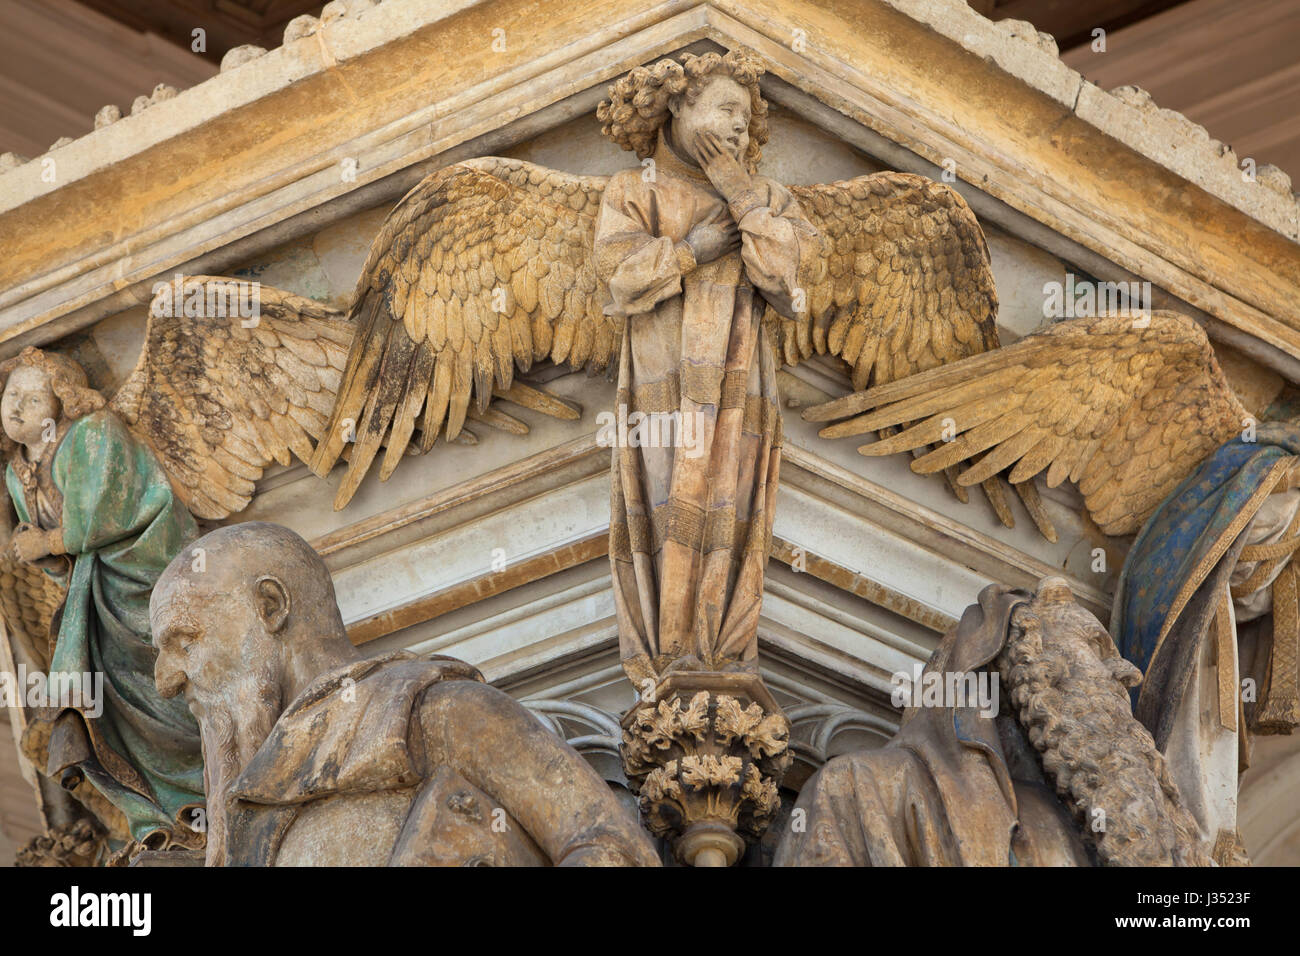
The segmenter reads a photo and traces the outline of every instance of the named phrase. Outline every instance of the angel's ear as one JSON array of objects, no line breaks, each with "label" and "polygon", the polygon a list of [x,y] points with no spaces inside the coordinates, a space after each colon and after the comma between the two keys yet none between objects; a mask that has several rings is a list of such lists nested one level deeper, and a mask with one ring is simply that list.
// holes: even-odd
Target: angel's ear
[{"label": "angel's ear", "polygon": [[290,612],[290,598],[288,590],[280,580],[273,575],[265,575],[257,579],[254,587],[259,617],[269,634],[279,633],[284,627]]}]

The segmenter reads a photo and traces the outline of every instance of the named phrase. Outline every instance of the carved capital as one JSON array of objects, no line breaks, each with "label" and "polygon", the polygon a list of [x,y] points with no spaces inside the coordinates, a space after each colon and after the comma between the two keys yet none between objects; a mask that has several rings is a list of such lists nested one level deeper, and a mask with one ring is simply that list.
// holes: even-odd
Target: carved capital
[{"label": "carved capital", "polygon": [[730,865],[740,857],[745,841],[760,838],[780,806],[779,784],[792,759],[788,749],[789,722],[756,674],[728,672],[688,672],[669,674],[622,721],[622,755],[628,779],[639,792],[643,822],[654,835],[672,840],[677,859],[691,865]]}]

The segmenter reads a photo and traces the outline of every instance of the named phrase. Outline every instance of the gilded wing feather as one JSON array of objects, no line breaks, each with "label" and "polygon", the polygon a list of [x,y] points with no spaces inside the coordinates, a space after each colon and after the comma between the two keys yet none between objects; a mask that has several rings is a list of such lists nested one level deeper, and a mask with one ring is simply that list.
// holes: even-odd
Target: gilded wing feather
[{"label": "gilded wing feather", "polygon": [[[243,509],[254,495],[254,484],[273,461],[288,465],[292,454],[309,461],[333,406],[353,330],[339,312],[313,300],[262,285],[259,293],[260,316],[246,320],[237,315],[176,316],[183,308],[162,308],[161,292],[151,307],[144,348],[136,366],[111,401],[111,406],[157,454],[178,496],[197,517],[219,520]],[[201,287],[206,300],[218,301],[233,279],[192,275],[184,280],[184,291]]]},{"label": "gilded wing feather", "polygon": [[[803,417],[811,421],[845,420],[821,430],[826,438],[862,434],[902,423],[917,422],[899,434],[859,449],[865,455],[889,454],[939,442],[938,448],[912,462],[913,471],[928,473],[963,463],[969,465],[957,480],[968,486],[1010,469],[1010,482],[1025,483],[1044,470],[1051,488],[1067,479],[1077,482],[1088,512],[1107,535],[1135,532],[1163,499],[1210,453],[1239,434],[1248,415],[1222,374],[1204,331],[1189,318],[1173,312],[1157,312],[1146,318],[1112,316],[1071,320],[1040,329],[1011,346],[975,356],[806,410]],[[944,426],[955,426],[957,438],[943,443]]]},{"label": "gilded wing feather", "polygon": [[326,437],[310,465],[319,476],[327,474],[351,439],[354,443],[334,507],[341,508],[350,500],[383,443],[388,445],[380,476],[385,479],[400,459],[419,421],[422,449],[431,447],[439,434],[455,440],[474,406],[482,417],[494,393],[504,397],[514,384],[514,373],[542,359],[594,370],[605,369],[616,356],[620,340],[590,259],[604,178],[575,176],[516,160],[488,157],[448,166],[420,182],[394,209],[375,238],[358,284],[350,317],[356,331]]},{"label": "gilded wing feather", "polygon": [[817,352],[841,357],[849,366],[854,390],[882,384],[998,347],[996,325],[997,299],[986,242],[974,214],[959,194],[946,185],[908,173],[882,172],[832,184],[790,187],[806,216],[820,233],[821,255],[804,270],[807,310],[791,320],[768,307],[765,315],[783,362],[793,365]]}]

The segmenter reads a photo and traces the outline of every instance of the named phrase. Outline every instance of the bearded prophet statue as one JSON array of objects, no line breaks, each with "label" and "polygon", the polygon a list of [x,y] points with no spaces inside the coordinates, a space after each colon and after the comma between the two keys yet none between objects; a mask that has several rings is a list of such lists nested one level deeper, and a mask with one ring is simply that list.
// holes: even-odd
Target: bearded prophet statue
[{"label": "bearded prophet statue", "polygon": [[1047,323],[1014,344],[804,410],[808,421],[837,421],[820,432],[825,437],[851,436],[907,425],[904,430],[858,449],[870,456],[924,448],[947,422],[956,425],[954,439],[918,458],[911,467],[922,474],[968,464],[956,481],[965,486],[1004,472],[1017,489],[1043,471],[1047,487],[1075,481],[1088,514],[1105,535],[1135,535],[1118,581],[1110,622],[1119,650],[1145,674],[1133,708],[1165,756],[1217,863],[1243,863],[1247,857],[1237,828],[1237,773],[1250,765],[1251,734],[1291,734],[1300,722],[1300,570],[1293,559],[1300,542],[1300,433],[1296,409],[1285,400],[1247,410],[1221,367],[1204,329],[1178,312],[1135,312]]},{"label": "bearded prophet statue", "polygon": [[157,689],[167,699],[188,701],[201,726],[210,824],[207,865],[570,865],[657,866],[656,849],[634,817],[584,759],[512,698],[487,684],[468,664],[446,657],[424,659],[404,650],[364,660],[347,638],[325,563],[299,535],[277,525],[249,521],[213,531],[195,543],[209,558],[202,571],[183,552],[169,565],[152,594],[151,619],[159,650],[156,668]]},{"label": "bearded prophet statue", "polygon": [[[16,657],[55,674],[103,674],[102,708],[59,705],[31,709],[23,749],[37,768],[72,788],[73,796],[91,809],[116,844],[134,842],[152,848],[203,846],[204,835],[191,828],[205,799],[198,727],[182,702],[158,697],[152,678],[154,652],[146,616],[151,587],[171,559],[199,534],[196,519],[223,520],[247,507],[267,466],[311,459],[333,406],[354,329],[336,310],[309,299],[240,279],[182,275],[156,288],[138,364],[109,400],[89,386],[83,369],[64,355],[29,348],[0,367],[7,487],[19,520],[1,560],[13,583],[0,590],[0,604]],[[544,392],[519,383],[509,394],[519,404],[565,418],[574,412]]]},{"label": "bearded prophet statue", "polygon": [[1207,866],[1212,859],[1153,736],[1132,715],[1128,691],[1142,679],[1138,670],[1118,653],[1108,633],[1090,613],[1076,604],[1063,578],[1045,578],[1034,592],[989,585],[937,648],[923,674],[956,689],[981,672],[995,674],[998,706],[986,711],[963,696],[924,702],[915,693],[896,736],[883,748],[833,758],[802,788],[795,812],[804,814],[804,826],[786,830],[774,863],[787,866]]}]

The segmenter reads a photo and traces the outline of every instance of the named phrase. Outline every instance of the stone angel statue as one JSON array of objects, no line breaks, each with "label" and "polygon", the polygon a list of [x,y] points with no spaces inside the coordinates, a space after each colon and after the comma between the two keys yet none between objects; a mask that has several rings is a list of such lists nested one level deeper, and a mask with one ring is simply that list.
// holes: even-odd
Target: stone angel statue
[{"label": "stone angel statue", "polygon": [[[756,172],[769,131],[760,59],[745,50],[661,60],[618,79],[597,111],[604,133],[641,163],[607,178],[572,175],[516,160],[486,157],[448,166],[418,184],[391,213],[374,241],[349,312],[356,329],[331,423],[311,466],[323,476],[356,437],[335,506],[346,505],[384,443],[381,479],[391,473],[416,435],[422,449],[459,434],[468,413],[511,387],[517,373],[542,360],[595,370],[617,369],[617,419],[629,425],[613,456],[610,551],[624,664],[633,680],[655,679],[670,667],[724,669],[753,659],[782,440],[776,377],[777,367],[824,353],[847,362],[855,388],[884,383],[997,347],[996,297],[985,239],[971,210],[953,189],[917,176],[885,172],[827,185],[785,187]],[[646,440],[650,422],[695,429],[699,442]]]},{"label": "stone angel statue", "polygon": [[1106,536],[1136,535],[1118,581],[1110,628],[1122,653],[1146,672],[1135,712],[1171,759],[1181,786],[1220,861],[1238,854],[1234,790],[1211,793],[1205,782],[1248,763],[1247,731],[1289,734],[1300,721],[1296,660],[1300,636],[1299,576],[1292,557],[1300,541],[1300,429],[1293,420],[1258,422],[1234,392],[1199,324],[1173,312],[1072,319],[1042,327],[1014,344],[804,410],[807,420],[834,422],[820,432],[826,438],[858,435],[915,422],[900,433],[858,449],[868,456],[928,447],[947,425],[956,436],[911,463],[922,474],[967,464],[957,481],[968,486],[1004,471],[1013,484],[1029,482],[1044,471],[1048,487],[1075,481],[1089,515]]},{"label": "stone angel statue", "polygon": [[[4,481],[18,519],[0,569],[0,600],[14,658],[38,669],[88,683],[102,673],[103,686],[77,686],[78,693],[32,703],[23,747],[40,770],[63,783],[99,817],[117,841],[135,840],[148,846],[202,845],[193,811],[204,804],[204,780],[198,726],[183,701],[161,699],[154,686],[148,607],[151,587],[167,564],[200,534],[195,518],[223,519],[249,504],[256,481],[274,460],[288,464],[290,452],[309,458],[330,411],[351,336],[348,324],[331,310],[302,297],[263,288],[257,320],[214,316],[210,310],[151,309],[145,343],[137,366],[109,401],[90,386],[83,368],[62,354],[30,348],[0,366],[0,439],[7,462]],[[226,281],[194,276],[184,284],[202,297],[221,290]]]},{"label": "stone angel statue", "polygon": [[[109,400],[90,387],[84,369],[62,354],[31,348],[0,366],[0,415],[6,486],[18,519],[0,561],[0,601],[12,657],[31,671],[76,675],[102,673],[109,686],[101,696],[31,709],[23,747],[38,769],[62,783],[103,824],[114,844],[200,846],[204,835],[192,829],[205,795],[198,726],[183,702],[159,698],[153,681],[154,655],[147,613],[151,588],[168,562],[200,534],[196,519],[219,521],[246,508],[267,466],[311,459],[332,411],[354,328],[338,311],[306,298],[255,283],[221,277],[188,276],[158,287],[150,307],[144,347],[135,368]],[[542,391],[519,384],[508,393],[514,402],[562,417],[577,413]],[[482,421],[509,428],[493,407]]]}]

